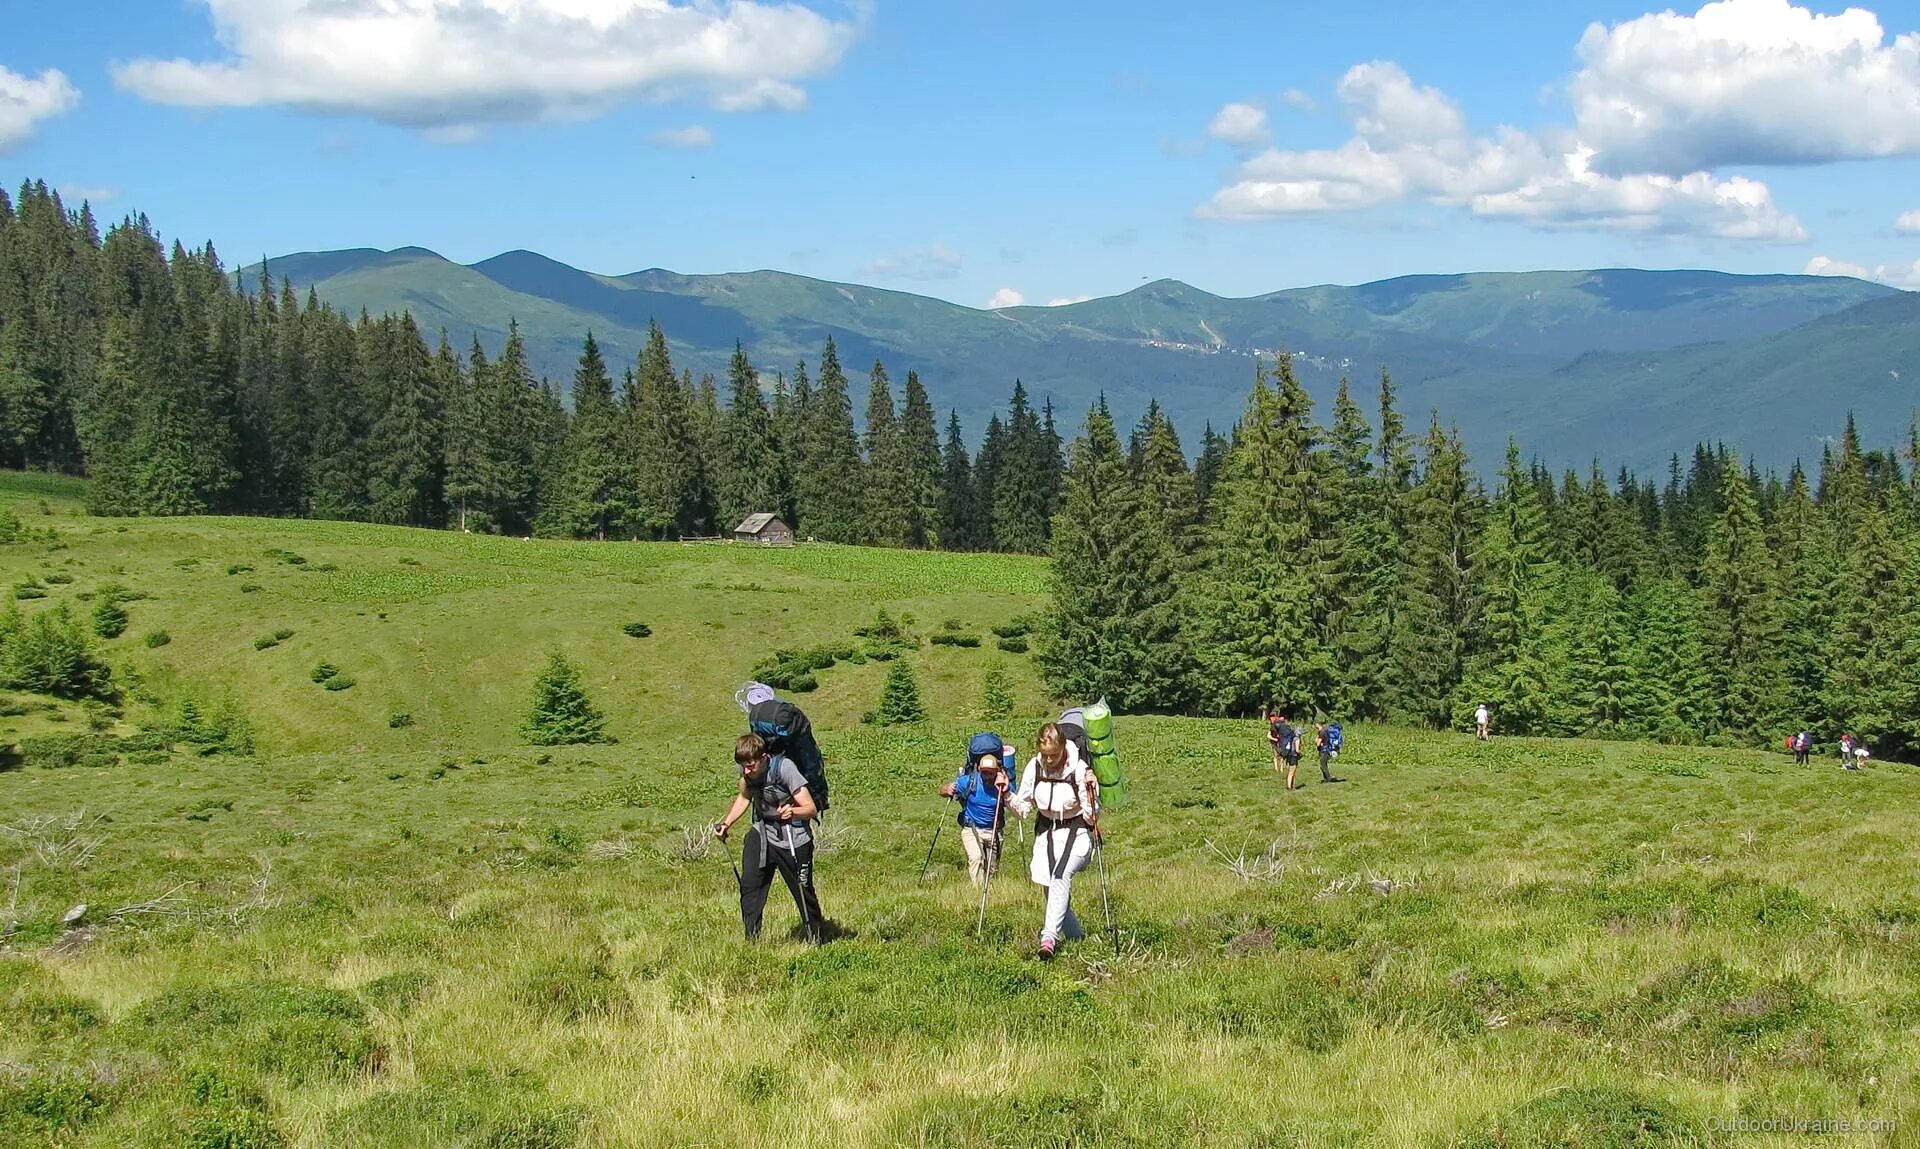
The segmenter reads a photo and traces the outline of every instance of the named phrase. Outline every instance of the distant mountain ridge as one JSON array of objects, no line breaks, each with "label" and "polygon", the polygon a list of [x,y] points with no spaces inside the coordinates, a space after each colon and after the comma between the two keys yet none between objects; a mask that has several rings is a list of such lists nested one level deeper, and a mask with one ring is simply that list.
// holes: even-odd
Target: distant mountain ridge
[{"label": "distant mountain ridge", "polygon": [[[591,329],[614,365],[632,362],[651,318],[668,333],[679,366],[719,375],[738,340],[766,376],[815,359],[831,335],[863,401],[862,375],[879,358],[896,381],[916,369],[942,409],[955,408],[976,437],[1018,377],[1038,400],[1050,396],[1065,430],[1103,393],[1124,421],[1158,397],[1193,448],[1204,422],[1224,430],[1240,413],[1257,358],[1289,348],[1324,414],[1337,378],[1348,375],[1369,407],[1381,366],[1393,371],[1409,420],[1423,425],[1429,408],[1459,424],[1478,463],[1490,466],[1510,433],[1553,465],[1655,468],[1699,439],[1722,439],[1771,464],[1812,457],[1850,409],[1872,435],[1891,437],[1905,428],[1920,395],[1920,296],[1848,278],[1620,269],[1410,276],[1353,286],[1313,286],[1240,299],[1217,296],[1172,279],[1152,282],[1120,295],[1061,306],[980,310],[909,293],[769,271],[692,276],[654,268],[619,276],[595,274],[522,250],[463,266],[422,248],[297,253],[269,261],[270,273],[349,311],[411,311],[424,328],[498,349],[510,320],[518,319],[537,370],[559,381],[570,377],[583,335]],[[258,282],[258,266],[235,273],[245,285]]]}]

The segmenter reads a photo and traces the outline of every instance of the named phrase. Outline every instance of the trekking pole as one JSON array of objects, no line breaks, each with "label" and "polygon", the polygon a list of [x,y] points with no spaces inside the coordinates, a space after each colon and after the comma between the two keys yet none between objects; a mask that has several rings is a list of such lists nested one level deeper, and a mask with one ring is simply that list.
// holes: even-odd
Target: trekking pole
[{"label": "trekking pole", "polygon": [[1103,836],[1097,829],[1094,833],[1095,849],[1095,858],[1099,868],[1103,906],[1111,945],[1116,954],[1118,950],[1117,928],[1110,901],[1110,887],[1107,869],[1104,860],[1104,845]]},{"label": "trekking pole", "polygon": [[739,865],[735,862],[730,840],[724,836],[719,836],[725,853],[736,878],[736,887],[744,887],[744,879]]},{"label": "trekking pole", "polygon": [[993,877],[997,869],[997,864],[1000,853],[999,847],[1004,795],[996,791],[996,809],[993,824],[993,837],[989,849],[982,888],[980,907],[976,927],[976,940],[983,936],[985,916]]},{"label": "trekking pole", "polygon": [[944,811],[936,826],[936,830],[929,847],[923,867],[918,880],[923,882],[930,868],[931,863],[940,836],[943,831],[945,815]]}]

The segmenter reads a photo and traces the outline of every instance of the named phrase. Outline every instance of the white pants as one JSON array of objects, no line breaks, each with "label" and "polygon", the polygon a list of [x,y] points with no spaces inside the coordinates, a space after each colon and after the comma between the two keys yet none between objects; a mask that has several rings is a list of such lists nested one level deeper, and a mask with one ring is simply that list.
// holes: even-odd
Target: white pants
[{"label": "white pants", "polygon": [[[1094,838],[1089,830],[1056,828],[1036,835],[1030,870],[1030,879],[1046,891],[1045,918],[1041,935],[1042,941],[1077,940],[1085,935],[1070,903],[1073,877],[1090,864]],[[1060,876],[1053,876],[1057,868]]]},{"label": "white pants", "polygon": [[1072,877],[1068,876],[1045,884],[1045,917],[1041,934],[1041,941],[1058,941],[1063,937],[1069,940],[1079,940],[1085,936],[1079,921],[1071,906]]}]

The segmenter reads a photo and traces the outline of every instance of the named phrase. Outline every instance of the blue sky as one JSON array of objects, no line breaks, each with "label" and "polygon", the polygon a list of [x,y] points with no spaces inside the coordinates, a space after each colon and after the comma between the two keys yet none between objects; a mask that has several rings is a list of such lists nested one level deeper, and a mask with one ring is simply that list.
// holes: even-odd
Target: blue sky
[{"label": "blue sky", "polygon": [[1617,266],[1847,272],[1920,288],[1920,2],[1801,8],[1786,0],[1726,0],[1712,5],[1447,3],[1045,4],[999,0],[776,4],[633,0],[105,0],[12,11],[0,50],[0,179],[44,178],[109,217],[144,210],[169,237],[214,240],[231,264],[296,250],[422,245],[465,263],[523,247],[599,272],[775,269],[932,294],[973,306],[1113,294],[1164,276],[1229,296],[1414,273]]}]

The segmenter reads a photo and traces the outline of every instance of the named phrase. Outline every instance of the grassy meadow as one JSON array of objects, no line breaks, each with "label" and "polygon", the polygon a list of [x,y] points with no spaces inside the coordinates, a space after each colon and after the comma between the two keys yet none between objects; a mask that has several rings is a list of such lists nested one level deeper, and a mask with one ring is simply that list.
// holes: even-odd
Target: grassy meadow
[{"label": "grassy meadow", "polygon": [[[1724,1131],[1732,1118],[1887,1121],[1896,1127],[1820,1143],[1907,1145],[1920,1124],[1920,776],[1903,767],[1796,767],[1782,754],[1350,728],[1341,785],[1282,791],[1256,723],[1121,716],[1115,724],[1131,801],[1106,819],[1117,946],[1100,936],[1036,961],[1040,900],[1011,851],[979,938],[950,806],[934,797],[978,728],[984,674],[996,659],[1010,671],[1019,716],[997,725],[1023,749],[1051,705],[1026,655],[996,652],[992,632],[1043,605],[1046,566],[1033,559],[856,550],[529,542],[339,524],[216,519],[112,521],[80,516],[75,484],[7,475],[0,496],[35,536],[0,548],[0,582],[39,592],[20,608],[89,610],[110,583],[133,592],[125,634],[99,643],[127,695],[119,711],[0,693],[0,742],[17,746],[0,792],[0,1146],[1481,1146],[1804,1145],[1804,1134]],[[727,856],[698,832],[726,809],[737,686],[772,648],[849,644],[883,607],[924,640],[951,621],[980,647],[923,644],[909,657],[932,717],[913,728],[864,727],[888,664],[841,661],[805,696],[835,784],[817,869],[836,940],[805,948],[784,889],[770,898],[766,940],[742,942]],[[570,653],[617,743],[541,750],[516,734],[539,663],[555,645]],[[256,752],[203,755],[153,736],[183,705],[245,714]],[[1092,870],[1075,898],[1090,931],[1104,923]],[[945,820],[932,873],[918,881],[931,833]],[[322,662],[352,682],[331,691],[313,681]]]}]

